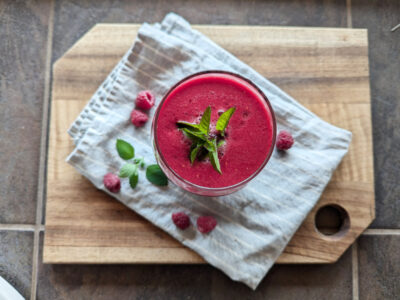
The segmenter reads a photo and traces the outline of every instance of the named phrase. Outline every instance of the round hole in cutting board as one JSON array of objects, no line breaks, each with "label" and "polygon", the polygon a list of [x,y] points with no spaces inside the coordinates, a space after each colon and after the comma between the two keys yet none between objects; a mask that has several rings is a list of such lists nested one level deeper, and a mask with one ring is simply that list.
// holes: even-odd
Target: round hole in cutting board
[{"label": "round hole in cutting board", "polygon": [[336,204],[329,204],[319,208],[315,216],[315,227],[318,232],[323,235],[329,237],[341,237],[345,235],[350,227],[350,219],[348,214],[346,210],[340,206]]}]

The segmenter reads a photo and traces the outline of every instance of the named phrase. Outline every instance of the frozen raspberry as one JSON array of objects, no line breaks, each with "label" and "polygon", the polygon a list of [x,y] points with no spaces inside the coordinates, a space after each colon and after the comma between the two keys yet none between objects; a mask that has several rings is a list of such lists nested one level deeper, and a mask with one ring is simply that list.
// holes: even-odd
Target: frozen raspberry
[{"label": "frozen raspberry", "polygon": [[151,109],[152,106],[154,106],[155,100],[155,98],[152,92],[148,90],[144,90],[144,91],[139,92],[136,99],[136,107],[144,110],[148,110]]},{"label": "frozen raspberry", "polygon": [[104,185],[110,192],[114,193],[118,193],[120,190],[120,180],[118,176],[112,173],[109,173],[104,176],[103,181]]},{"label": "frozen raspberry", "polygon": [[210,216],[202,216],[197,219],[197,226],[198,230],[202,233],[208,233],[212,231],[215,228],[217,224],[217,222],[215,218]]},{"label": "frozen raspberry", "polygon": [[276,146],[278,150],[287,150],[291,148],[294,142],[294,140],[291,134],[288,132],[284,130],[280,131],[277,137]]},{"label": "frozen raspberry", "polygon": [[131,114],[131,118],[132,124],[136,126],[136,127],[140,127],[144,126],[148,119],[148,116],[144,113],[138,110],[134,109]]},{"label": "frozen raspberry", "polygon": [[172,219],[175,225],[179,228],[183,230],[190,226],[190,220],[188,216],[188,215],[183,212],[179,212],[177,213],[173,213],[172,215]]}]

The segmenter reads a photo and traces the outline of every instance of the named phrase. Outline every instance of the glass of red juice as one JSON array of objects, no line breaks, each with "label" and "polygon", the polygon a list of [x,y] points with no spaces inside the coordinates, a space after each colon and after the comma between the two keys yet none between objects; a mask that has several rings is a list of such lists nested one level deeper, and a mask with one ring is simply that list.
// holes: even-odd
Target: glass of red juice
[{"label": "glass of red juice", "polygon": [[[165,95],[157,108],[152,125],[152,136],[156,159],[161,168],[169,179],[178,186],[192,193],[207,196],[218,196],[230,194],[242,188],[250,181],[265,167],[274,149],[276,134],[276,123],[274,113],[268,99],[258,87],[249,80],[237,74],[224,71],[216,71],[212,70],[198,73],[188,76],[173,86]],[[198,124],[206,107],[211,107],[210,133],[212,132],[221,113],[232,107],[236,108],[225,130],[224,143],[218,150],[221,174],[214,169],[208,158],[197,160],[192,164],[189,157],[190,153],[191,142],[176,125],[179,120]]]}]

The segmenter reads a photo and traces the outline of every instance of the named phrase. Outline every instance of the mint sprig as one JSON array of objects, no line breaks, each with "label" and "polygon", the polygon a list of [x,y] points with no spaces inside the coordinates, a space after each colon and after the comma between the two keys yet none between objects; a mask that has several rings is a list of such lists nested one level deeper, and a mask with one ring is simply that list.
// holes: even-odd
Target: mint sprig
[{"label": "mint sprig", "polygon": [[214,169],[218,171],[221,175],[222,173],[220,167],[220,165],[218,155],[216,139],[217,138],[213,139],[213,151],[209,151],[209,153],[208,153],[210,161]]},{"label": "mint sprig", "polygon": [[199,129],[199,124],[193,124],[188,122],[182,121],[178,121],[177,123],[178,127],[182,128],[186,128],[196,130],[198,131]]},{"label": "mint sprig", "polygon": [[204,145],[203,143],[199,143],[191,150],[190,154],[190,158],[191,164],[193,164],[195,160],[196,159],[199,152],[201,150]]},{"label": "mint sprig", "polygon": [[185,134],[188,137],[193,141],[201,140],[206,141],[208,139],[207,135],[206,135],[202,132],[186,128],[182,128],[182,130]]},{"label": "mint sprig", "polygon": [[[133,146],[128,142],[121,139],[118,139],[116,143],[117,152],[121,158],[125,160],[129,160],[133,158],[132,162],[129,162],[122,166],[119,173],[119,178],[129,178],[129,184],[133,190],[137,185],[139,180],[139,169],[145,167],[145,162],[143,157],[134,158],[135,154],[135,150]],[[167,178],[158,165],[149,165],[146,171],[146,178],[152,183],[159,186],[168,184],[168,180]]]},{"label": "mint sprig", "polygon": [[177,124],[178,128],[192,141],[191,151],[189,157],[192,165],[199,156],[199,153],[204,153],[205,150],[210,162],[215,170],[221,174],[222,173],[218,156],[218,149],[226,142],[224,138],[225,136],[225,131],[232,116],[236,109],[237,108],[233,107],[224,112],[219,118],[216,124],[216,129],[220,134],[216,136],[210,136],[211,107],[210,106],[205,109],[199,124],[195,124],[184,121],[178,121]]},{"label": "mint sprig", "polygon": [[236,109],[237,108],[233,107],[222,113],[217,122],[216,126],[216,130],[218,130],[221,134],[223,137],[225,133],[225,130],[232,116]]},{"label": "mint sprig", "polygon": [[199,128],[199,130],[203,133],[208,136],[209,132],[209,128],[211,116],[211,108],[209,105],[204,112],[200,121]]}]

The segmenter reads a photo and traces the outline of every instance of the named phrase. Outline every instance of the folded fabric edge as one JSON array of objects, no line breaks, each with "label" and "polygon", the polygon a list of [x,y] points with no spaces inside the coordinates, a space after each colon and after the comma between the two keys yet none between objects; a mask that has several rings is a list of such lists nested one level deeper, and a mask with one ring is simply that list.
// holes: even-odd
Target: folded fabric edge
[{"label": "folded fabric edge", "polygon": [[[90,126],[90,123],[94,120],[90,120],[87,125],[87,128],[81,128],[83,121],[91,112],[94,113],[93,119],[94,117],[95,119],[96,113],[93,108],[98,101],[101,108],[102,103],[99,94],[104,93],[103,99],[109,96],[114,84],[120,73],[123,65],[127,58],[130,53],[132,46],[124,55],[111,71],[100,85],[93,95],[86,104],[82,111],[76,118],[70,126],[67,132],[73,140],[76,146],[78,144],[85,132]],[[114,78],[109,77],[114,74],[115,74]],[[110,87],[109,91],[106,90],[107,87]]]}]

